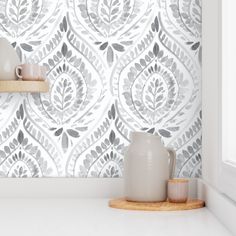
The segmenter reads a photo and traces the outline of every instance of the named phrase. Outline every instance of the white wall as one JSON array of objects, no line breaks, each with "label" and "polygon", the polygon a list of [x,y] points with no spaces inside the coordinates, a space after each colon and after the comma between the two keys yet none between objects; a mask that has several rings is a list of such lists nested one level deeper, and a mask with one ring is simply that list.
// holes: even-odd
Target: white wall
[{"label": "white wall", "polygon": [[219,39],[219,23],[220,25],[219,16],[219,10],[220,0],[202,0],[203,6],[203,30],[202,34],[203,36],[202,40],[203,44],[203,55],[202,86],[202,100],[203,122],[203,130],[202,134],[203,140],[202,154],[203,158],[202,162],[203,174],[203,179],[209,183],[216,187],[218,186],[218,163],[220,150],[219,139],[220,136],[218,128],[219,126],[219,118],[214,114],[218,114],[219,107],[220,101],[220,95],[218,90],[219,86],[219,52],[220,54],[219,47],[220,46]]}]

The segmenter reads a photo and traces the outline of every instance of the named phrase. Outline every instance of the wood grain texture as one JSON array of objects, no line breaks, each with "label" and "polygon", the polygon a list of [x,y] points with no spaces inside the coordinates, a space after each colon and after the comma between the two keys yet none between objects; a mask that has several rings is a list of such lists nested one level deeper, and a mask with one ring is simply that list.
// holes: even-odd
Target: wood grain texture
[{"label": "wood grain texture", "polygon": [[113,208],[131,210],[135,210],[154,211],[174,211],[189,210],[201,208],[205,206],[205,205],[204,201],[195,199],[193,200],[189,200],[185,203],[171,203],[167,201],[165,202],[151,202],[147,203],[143,202],[134,202],[128,201],[123,198],[119,198],[121,199],[114,199],[109,201],[109,206]]},{"label": "wood grain texture", "polygon": [[45,81],[24,81],[20,80],[14,81],[2,81],[4,80],[0,81],[0,92],[48,92],[49,90],[49,83]]}]

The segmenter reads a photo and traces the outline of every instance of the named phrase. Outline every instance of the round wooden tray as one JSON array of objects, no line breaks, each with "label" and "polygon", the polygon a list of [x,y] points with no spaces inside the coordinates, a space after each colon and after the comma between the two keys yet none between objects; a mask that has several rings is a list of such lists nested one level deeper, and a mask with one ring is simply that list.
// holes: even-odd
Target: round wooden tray
[{"label": "round wooden tray", "polygon": [[171,203],[167,201],[165,202],[152,202],[148,203],[142,202],[136,202],[128,201],[123,198],[119,198],[121,199],[114,199],[109,201],[109,206],[113,208],[131,210],[135,210],[154,211],[173,211],[190,210],[204,207],[205,205],[204,201],[200,200],[189,200],[185,203]]}]

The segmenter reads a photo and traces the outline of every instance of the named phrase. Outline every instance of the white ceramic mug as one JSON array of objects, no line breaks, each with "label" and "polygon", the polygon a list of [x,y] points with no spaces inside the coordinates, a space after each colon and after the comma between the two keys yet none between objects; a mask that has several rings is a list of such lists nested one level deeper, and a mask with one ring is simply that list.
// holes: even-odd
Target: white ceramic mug
[{"label": "white ceramic mug", "polygon": [[24,64],[16,66],[16,74],[19,79],[31,81],[42,81],[46,79],[46,67],[37,65],[35,64]]}]

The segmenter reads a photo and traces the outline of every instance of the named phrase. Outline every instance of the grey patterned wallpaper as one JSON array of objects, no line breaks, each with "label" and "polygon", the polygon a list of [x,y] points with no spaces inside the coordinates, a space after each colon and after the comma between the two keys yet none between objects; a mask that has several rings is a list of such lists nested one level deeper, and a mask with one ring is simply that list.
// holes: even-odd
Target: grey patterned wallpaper
[{"label": "grey patterned wallpaper", "polygon": [[167,146],[172,146],[177,152],[177,161],[176,176],[186,176],[197,177],[201,175],[201,30],[201,0],[195,0],[42,0],[0,0],[0,36],[5,37],[11,42],[23,62],[31,62],[47,65],[50,84],[50,92],[46,94],[0,94],[0,177],[57,177],[61,176],[76,177],[118,177],[122,175],[123,163],[123,147],[129,144],[129,133],[134,130],[142,130],[160,135]]}]

